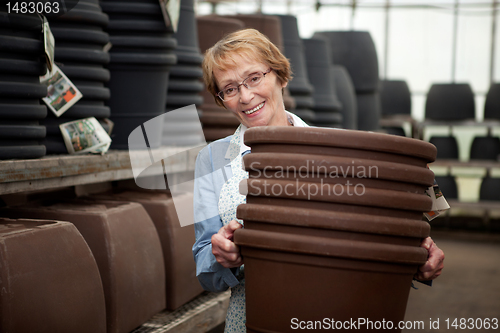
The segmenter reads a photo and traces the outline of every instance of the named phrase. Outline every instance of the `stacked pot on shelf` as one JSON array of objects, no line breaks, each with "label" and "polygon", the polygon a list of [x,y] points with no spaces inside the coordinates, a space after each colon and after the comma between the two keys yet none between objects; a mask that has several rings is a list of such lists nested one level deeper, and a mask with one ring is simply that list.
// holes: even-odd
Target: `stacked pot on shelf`
[{"label": "stacked pot on shelf", "polygon": [[[170,67],[177,63],[177,58],[174,52],[178,42],[173,37],[173,27],[167,27],[163,17],[159,2],[154,0],[138,1],[100,1],[101,6],[104,12],[109,15],[109,24],[107,28],[112,46],[110,53],[110,61],[108,67],[112,76],[106,86],[110,89],[111,95],[108,104],[112,112],[111,119],[114,123],[111,149],[129,149],[128,138],[130,133],[144,123],[164,113],[165,109]],[[153,121],[148,123],[146,134],[149,147],[155,148],[160,146],[163,126],[162,121]]]},{"label": "stacked pot on shelf", "polygon": [[427,259],[427,251],[419,246],[422,239],[429,235],[430,225],[422,220],[422,213],[431,210],[432,202],[425,192],[428,187],[433,185],[434,174],[425,166],[436,158],[436,148],[431,144],[417,140],[385,134],[322,128],[263,127],[249,129],[245,134],[245,142],[253,151],[242,159],[250,177],[240,184],[241,193],[247,194],[247,203],[238,207],[237,217],[244,220],[245,228],[237,231],[234,238],[245,260],[247,328],[249,332],[273,331],[290,332],[290,318],[299,317],[314,321],[334,316],[336,321],[363,318],[396,322],[403,319],[413,275]]},{"label": "stacked pot on shelf", "polygon": [[330,62],[331,60],[329,43],[327,39],[317,37],[302,40],[304,46],[308,77],[314,88],[313,94],[315,118],[311,123],[316,126],[323,127],[342,127],[342,115],[340,112],[342,105],[337,97],[333,68],[333,66]]},{"label": "stacked pot on shelf", "polygon": [[329,40],[331,49],[331,63],[344,66],[352,79],[356,94],[357,111],[358,115],[357,120],[357,130],[375,131],[379,129],[379,123],[381,111],[379,87],[378,59],[374,43],[369,32],[363,31],[322,31],[314,33],[313,37],[322,36]]},{"label": "stacked pot on shelf", "polygon": [[82,98],[59,117],[57,117],[51,111],[43,122],[47,129],[47,136],[44,142],[48,153],[57,154],[68,153],[60,130],[59,125],[66,122],[91,117],[98,119],[105,130],[109,130],[109,126],[105,121],[111,114],[109,107],[104,104],[110,97],[110,90],[103,85],[111,78],[108,70],[104,68],[109,61],[109,53],[103,48],[109,41],[109,35],[103,30],[107,25],[109,20],[107,15],[103,13],[101,8],[97,2],[88,0],[77,2],[71,10],[63,15],[48,18],[51,30],[55,40],[55,60],[62,72],[66,75],[82,94]]},{"label": "stacked pot on shelf", "polygon": [[40,98],[47,96],[47,87],[40,84],[39,76],[44,75],[47,69],[43,56],[44,52],[43,45],[43,36],[41,32],[41,19],[36,15],[19,15],[0,12],[0,151],[0,159],[29,158],[40,158],[46,154],[46,147],[40,143],[46,137],[46,130],[44,126],[40,126],[39,122],[47,116],[47,108],[44,104],[40,104]]},{"label": "stacked pot on shelf", "polygon": [[297,17],[290,15],[277,15],[281,21],[281,29],[283,33],[284,49],[284,55],[289,58],[294,78],[289,82],[288,87],[291,94],[295,101],[295,109],[289,110],[301,118],[307,123],[312,123],[315,118],[315,114],[312,110],[314,106],[313,92],[314,88],[309,81],[306,63],[304,47],[302,40],[299,35]]},{"label": "stacked pot on shelf", "polygon": [[[194,9],[194,0],[181,0],[178,28],[174,36],[177,41],[177,46],[174,52],[177,57],[177,64],[171,67],[167,95],[166,108],[166,112],[178,109],[193,104],[197,107],[201,106],[203,102],[203,98],[201,93],[204,89],[204,85],[201,81],[202,77],[202,72],[201,65],[203,58],[198,43],[197,24]],[[172,114],[166,117],[163,123],[163,127],[162,144],[166,146],[179,145],[196,145],[204,140],[201,130],[199,119],[194,119],[188,114],[184,115],[180,113],[172,117]]]}]

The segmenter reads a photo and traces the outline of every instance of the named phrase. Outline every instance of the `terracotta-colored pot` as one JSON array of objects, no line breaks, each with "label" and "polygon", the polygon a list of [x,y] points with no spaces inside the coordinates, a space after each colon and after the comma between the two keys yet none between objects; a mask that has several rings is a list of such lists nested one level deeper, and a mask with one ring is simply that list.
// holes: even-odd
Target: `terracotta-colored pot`
[{"label": "terracotta-colored pot", "polygon": [[[246,324],[248,332],[294,332],[301,321],[319,321],[323,323],[348,322],[361,318],[375,322],[392,321],[395,325],[404,318],[411,281],[417,267],[426,261],[427,251],[420,247],[388,244],[324,237],[311,237],[307,235],[296,235],[266,231],[240,229],[235,232],[234,241],[240,247],[245,263],[246,306]],[[358,324],[357,329],[362,332],[370,332],[374,330]],[[323,329],[332,328],[323,325]]]},{"label": "terracotta-colored pot", "polygon": [[0,280],[0,332],[37,332],[44,333],[63,332],[86,333],[91,332],[106,333],[106,309],[103,288],[96,261],[88,245],[73,224],[59,221],[16,219],[15,220],[0,218]]},{"label": "terracotta-colored pot", "polygon": [[140,325],[152,316],[165,308],[165,272],[161,244],[154,225],[144,208],[139,203],[122,203],[107,201],[102,201],[90,203],[76,200],[68,202],[49,202],[33,203],[28,206],[17,206],[0,210],[0,216],[49,219],[67,221],[73,223],[84,238],[94,255],[101,277],[106,302],[107,328],[107,333],[126,333]]}]

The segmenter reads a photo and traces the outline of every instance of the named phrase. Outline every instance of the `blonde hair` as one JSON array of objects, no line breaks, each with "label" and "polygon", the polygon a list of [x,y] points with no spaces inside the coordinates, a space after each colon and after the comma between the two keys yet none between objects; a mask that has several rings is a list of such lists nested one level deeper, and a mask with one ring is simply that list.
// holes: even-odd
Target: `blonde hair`
[{"label": "blonde hair", "polygon": [[228,34],[205,52],[204,59],[202,64],[204,81],[208,91],[213,95],[217,105],[225,108],[224,104],[217,95],[219,91],[213,72],[214,68],[221,70],[233,69],[238,66],[234,56],[240,56],[267,64],[276,74],[281,83],[285,83],[290,81],[292,77],[292,73],[289,61],[279,50],[266,36],[255,29],[243,29]]}]

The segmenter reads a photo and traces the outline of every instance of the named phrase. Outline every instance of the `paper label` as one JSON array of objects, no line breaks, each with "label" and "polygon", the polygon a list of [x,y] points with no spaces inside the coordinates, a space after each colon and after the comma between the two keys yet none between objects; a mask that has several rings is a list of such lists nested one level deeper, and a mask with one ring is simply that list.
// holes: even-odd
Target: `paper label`
[{"label": "paper label", "polygon": [[167,27],[171,29],[175,32],[177,31],[180,13],[180,0],[159,0],[160,5],[165,23]]},{"label": "paper label", "polygon": [[108,150],[112,140],[94,116],[89,118],[81,119],[65,123],[59,125],[67,149],[70,154],[76,154],[88,152],[104,154]]},{"label": "paper label", "polygon": [[450,207],[444,196],[441,191],[436,181],[434,179],[434,185],[430,187],[426,190],[426,194],[432,199],[432,206],[431,211],[424,213],[429,222],[435,218],[445,211],[451,208]]},{"label": "paper label", "polygon": [[43,16],[43,25],[44,47],[44,53],[47,65],[48,71],[51,72],[53,71],[54,58],[55,40],[50,28],[49,23],[47,20],[45,16]]},{"label": "paper label", "polygon": [[47,86],[47,96],[42,99],[56,116],[59,117],[79,100],[84,96],[81,93],[77,88],[66,76],[57,65],[54,64],[51,72],[47,72],[45,75],[40,77],[40,82]]}]

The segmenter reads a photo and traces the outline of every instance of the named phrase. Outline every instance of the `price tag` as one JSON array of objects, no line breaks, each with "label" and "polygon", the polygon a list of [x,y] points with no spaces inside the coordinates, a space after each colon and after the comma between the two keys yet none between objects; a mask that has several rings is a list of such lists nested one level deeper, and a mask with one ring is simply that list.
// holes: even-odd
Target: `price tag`
[{"label": "price tag", "polygon": [[180,13],[180,0],[159,0],[162,12],[166,26],[171,29],[175,32],[177,31]]},{"label": "price tag", "polygon": [[49,23],[46,18],[46,17],[42,15],[43,19],[43,23],[42,28],[44,39],[44,54],[46,59],[48,71],[52,72],[54,61],[54,56],[55,40],[50,28]]}]

